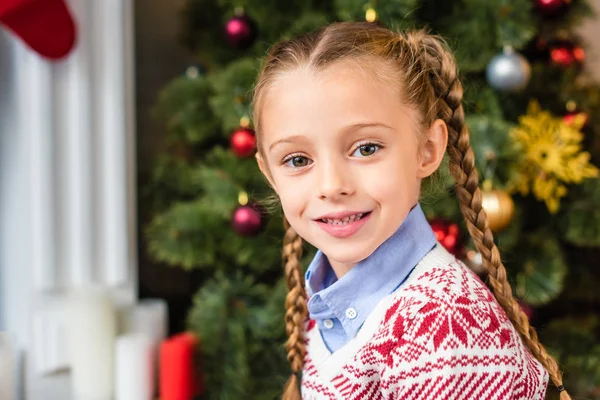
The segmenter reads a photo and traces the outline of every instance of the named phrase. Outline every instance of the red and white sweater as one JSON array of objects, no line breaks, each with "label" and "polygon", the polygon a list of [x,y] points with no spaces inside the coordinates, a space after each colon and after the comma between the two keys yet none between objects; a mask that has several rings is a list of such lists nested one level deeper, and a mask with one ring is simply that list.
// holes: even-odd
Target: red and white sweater
[{"label": "red and white sweater", "polygon": [[372,400],[453,399],[544,399],[549,375],[524,346],[518,334],[488,288],[473,272],[438,244],[435,248],[421,260],[405,283],[393,293],[381,300],[354,338],[335,353],[329,352],[314,321],[307,321],[307,352],[302,381],[302,396],[303,400],[324,399]]}]

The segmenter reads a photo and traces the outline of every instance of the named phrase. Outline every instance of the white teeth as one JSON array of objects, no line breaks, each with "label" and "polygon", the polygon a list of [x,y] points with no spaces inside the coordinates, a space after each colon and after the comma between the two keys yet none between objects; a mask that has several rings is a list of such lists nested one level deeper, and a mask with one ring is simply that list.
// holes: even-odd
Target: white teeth
[{"label": "white teeth", "polygon": [[342,219],[323,219],[323,221],[329,224],[336,225],[344,225],[350,223],[348,222],[353,222],[360,219],[363,215],[363,213],[359,213],[359,214],[352,215],[348,217],[346,217]]}]

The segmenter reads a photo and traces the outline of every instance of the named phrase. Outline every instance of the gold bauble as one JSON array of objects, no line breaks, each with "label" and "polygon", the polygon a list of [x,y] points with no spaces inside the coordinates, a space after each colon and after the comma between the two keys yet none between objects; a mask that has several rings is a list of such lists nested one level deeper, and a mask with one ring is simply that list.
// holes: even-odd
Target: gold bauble
[{"label": "gold bauble", "polygon": [[507,192],[500,190],[484,190],[482,194],[482,206],[487,215],[488,223],[489,228],[494,232],[499,232],[506,228],[510,223],[514,215],[515,206],[511,196]]}]

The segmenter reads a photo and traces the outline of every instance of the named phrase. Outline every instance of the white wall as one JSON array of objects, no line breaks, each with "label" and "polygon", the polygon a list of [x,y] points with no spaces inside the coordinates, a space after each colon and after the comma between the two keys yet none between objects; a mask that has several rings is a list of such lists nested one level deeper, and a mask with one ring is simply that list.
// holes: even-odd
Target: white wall
[{"label": "white wall", "polygon": [[30,50],[18,39],[0,29],[0,329],[9,331],[24,356],[22,387],[18,398],[36,400],[68,400],[70,396],[65,336],[66,298],[72,290],[99,285],[109,291],[118,306],[133,304],[137,293],[137,246],[135,236],[135,184],[133,82],[133,30],[132,5],[130,0],[70,0],[79,27],[77,48],[61,62],[49,62]]}]

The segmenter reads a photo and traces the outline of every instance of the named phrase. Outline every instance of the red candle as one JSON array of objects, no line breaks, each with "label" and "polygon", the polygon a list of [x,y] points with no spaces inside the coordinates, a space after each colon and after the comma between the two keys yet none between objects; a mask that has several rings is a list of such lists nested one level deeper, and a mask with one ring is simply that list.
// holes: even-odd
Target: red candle
[{"label": "red candle", "polygon": [[192,333],[186,332],[174,336],[162,342],[160,348],[160,392],[161,400],[192,400],[195,395],[199,394],[201,387],[194,366],[194,352],[197,345],[198,341]]}]

